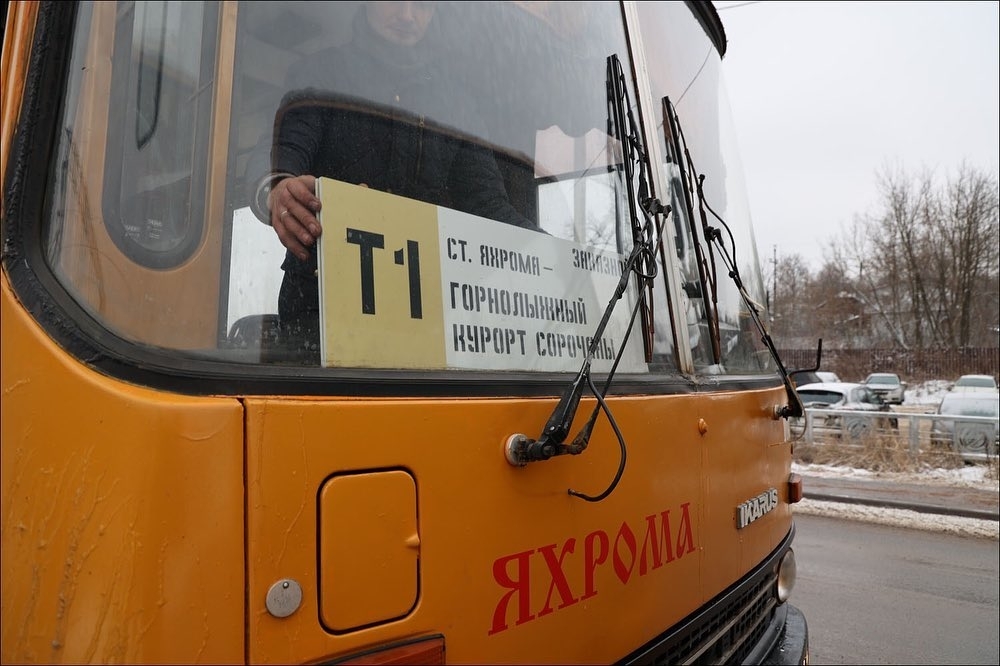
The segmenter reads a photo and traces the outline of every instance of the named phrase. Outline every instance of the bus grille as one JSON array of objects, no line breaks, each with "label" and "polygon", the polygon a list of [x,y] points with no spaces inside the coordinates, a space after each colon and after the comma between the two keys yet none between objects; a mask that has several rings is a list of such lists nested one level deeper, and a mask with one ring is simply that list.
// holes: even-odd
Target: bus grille
[{"label": "bus grille", "polygon": [[778,561],[787,549],[787,541],[750,575],[690,616],[677,627],[655,639],[625,659],[622,663],[652,664],[659,666],[678,664],[743,664],[752,654],[756,659],[761,657],[760,643],[773,623],[784,615],[778,616],[778,605],[775,595]]}]

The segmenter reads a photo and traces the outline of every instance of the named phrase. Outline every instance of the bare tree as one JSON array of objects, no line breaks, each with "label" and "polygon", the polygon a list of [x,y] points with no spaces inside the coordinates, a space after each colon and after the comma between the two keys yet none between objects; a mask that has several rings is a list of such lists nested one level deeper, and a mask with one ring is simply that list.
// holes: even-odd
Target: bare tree
[{"label": "bare tree", "polygon": [[810,335],[815,338],[823,338],[828,348],[842,348],[863,347],[869,345],[869,322],[866,310],[855,294],[855,284],[836,261],[828,260],[817,273],[806,291],[807,298],[812,305],[810,316]]},{"label": "bare tree", "polygon": [[941,213],[933,227],[935,234],[932,245],[938,267],[938,299],[953,306],[944,312],[942,344],[963,347],[988,341],[991,325],[995,325],[998,273],[1000,258],[1000,226],[998,222],[998,194],[996,178],[963,165],[949,182],[941,206]]},{"label": "bare tree", "polygon": [[812,277],[804,258],[799,253],[778,257],[773,276],[774,294],[771,302],[772,326],[772,336],[780,346],[793,347],[800,343],[800,339],[812,337],[809,312],[813,308],[807,297],[808,289],[812,281]]},{"label": "bare tree", "polygon": [[[877,175],[881,200],[880,209],[873,214],[859,216],[841,242],[832,243],[830,266],[841,277],[842,294],[854,302],[868,322],[870,344],[905,349],[950,348],[974,345],[995,346],[1000,252],[1000,232],[998,228],[998,193],[996,176],[964,165],[939,189],[930,173],[911,178],[899,169],[886,169]],[[832,277],[828,274],[820,277],[827,282]],[[816,295],[828,300],[831,294]]]},{"label": "bare tree", "polygon": [[852,223],[843,233],[840,239],[830,243],[828,265],[842,277],[841,289],[836,296],[841,301],[840,310],[852,310],[844,313],[844,323],[850,322],[849,335],[835,322],[834,327],[827,330],[826,338],[834,345],[861,347],[896,346],[896,339],[890,334],[885,334],[888,329],[884,309],[877,297],[879,291],[873,287],[881,281],[881,277],[875,277],[871,259],[875,252],[873,247],[870,216],[856,215]]}]

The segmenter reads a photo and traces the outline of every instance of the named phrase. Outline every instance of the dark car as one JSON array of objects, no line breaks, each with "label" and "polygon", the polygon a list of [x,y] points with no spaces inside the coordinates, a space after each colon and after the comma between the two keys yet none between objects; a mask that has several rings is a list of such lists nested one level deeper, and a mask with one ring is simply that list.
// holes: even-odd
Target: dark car
[{"label": "dark car", "polygon": [[882,397],[885,402],[898,405],[903,403],[906,384],[902,382],[897,374],[891,373],[871,373],[862,383],[866,385],[874,392]]},{"label": "dark car", "polygon": [[789,373],[789,377],[795,386],[800,386],[815,383],[819,383],[823,381],[814,370],[798,370]]}]

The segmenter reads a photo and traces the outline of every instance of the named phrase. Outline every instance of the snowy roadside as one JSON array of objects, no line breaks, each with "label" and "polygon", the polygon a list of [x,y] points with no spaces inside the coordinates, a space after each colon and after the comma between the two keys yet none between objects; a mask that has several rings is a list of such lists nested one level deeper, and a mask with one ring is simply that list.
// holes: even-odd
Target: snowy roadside
[{"label": "snowy roadside", "polygon": [[[973,537],[1000,540],[1000,524],[996,521],[922,513],[908,510],[804,499],[792,507],[795,512],[804,515],[824,516],[875,523],[889,526],[922,529]],[[956,469],[931,469],[910,473],[878,472],[848,467],[812,464],[806,465],[793,462],[792,471],[804,475],[825,478],[849,478],[942,486],[963,487],[1000,492],[1000,480],[991,477],[988,468],[983,465],[969,465]],[[904,407],[933,413],[951,386],[950,381],[936,380],[916,385],[906,390],[904,396]]]},{"label": "snowy roadside", "polygon": [[[793,506],[793,511],[799,514],[831,517],[880,524],[888,526],[921,529],[972,537],[1000,540],[1000,522],[989,520],[922,513],[903,509],[885,508],[843,503],[804,499]],[[826,465],[803,465],[793,462],[792,471],[804,475],[828,478],[843,478],[874,479],[933,485],[967,487],[1000,492],[1000,481],[988,478],[988,469],[983,465],[968,466],[958,469],[936,469],[913,473],[875,473],[868,470]]]},{"label": "snowy roadside", "polygon": [[922,513],[903,509],[882,508],[859,505],[803,499],[800,503],[794,505],[793,510],[795,514],[819,516],[879,524],[887,526],[925,530],[970,537],[1000,540],[1000,524],[996,521]]},{"label": "snowy roadside", "polygon": [[826,478],[852,478],[866,480],[892,481],[930,485],[974,488],[984,490],[990,490],[1000,493],[1000,479],[989,477],[989,469],[984,465],[968,465],[955,469],[934,468],[916,472],[875,472],[865,469],[829,465],[809,464],[808,465],[792,462],[792,471],[801,474]]}]

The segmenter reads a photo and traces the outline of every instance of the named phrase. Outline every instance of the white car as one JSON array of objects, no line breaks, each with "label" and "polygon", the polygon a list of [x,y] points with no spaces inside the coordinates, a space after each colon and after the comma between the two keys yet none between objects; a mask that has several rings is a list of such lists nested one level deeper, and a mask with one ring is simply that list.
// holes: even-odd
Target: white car
[{"label": "white car", "polygon": [[998,387],[997,382],[992,376],[988,375],[968,374],[961,377],[956,381],[952,389],[953,392],[975,391],[998,392]]},{"label": "white car", "polygon": [[[1000,441],[1000,395],[995,389],[991,392],[981,390],[953,391],[945,395],[937,411],[937,415],[949,415],[955,419],[935,419],[932,424],[931,433],[932,442],[949,446],[968,461],[972,461],[996,455]],[[962,420],[962,417],[975,417],[981,420]],[[993,419],[992,423],[982,420],[985,418]]]},{"label": "white car", "polygon": [[838,383],[842,381],[835,373],[827,371],[817,371],[816,374],[821,381],[825,383]]},{"label": "white car", "polygon": [[[863,384],[844,382],[822,382],[799,386],[796,390],[805,408],[860,411],[867,412],[890,412],[890,407],[880,396],[869,387]],[[813,430],[856,439],[876,429],[896,428],[899,424],[897,418],[892,416],[876,419],[865,417],[850,417],[843,419],[838,415],[816,416],[813,422]],[[802,433],[805,424],[803,419],[795,419],[789,423],[793,433]]]}]

